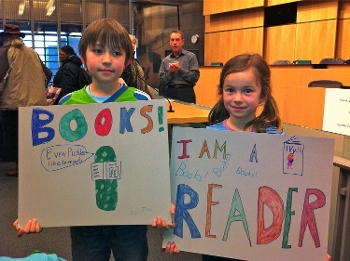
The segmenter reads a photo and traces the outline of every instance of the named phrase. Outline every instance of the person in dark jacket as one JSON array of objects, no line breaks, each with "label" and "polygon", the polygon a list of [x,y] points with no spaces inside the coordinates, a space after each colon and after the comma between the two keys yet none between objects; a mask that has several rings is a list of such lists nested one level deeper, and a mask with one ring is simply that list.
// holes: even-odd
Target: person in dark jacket
[{"label": "person in dark jacket", "polygon": [[55,104],[57,104],[60,99],[67,94],[80,89],[79,81],[79,77],[81,73],[81,67],[82,63],[80,59],[76,54],[73,48],[69,45],[61,47],[59,54],[59,59],[61,63],[61,67],[60,68],[54,77],[53,82],[53,86],[61,88],[61,92],[58,97]]}]

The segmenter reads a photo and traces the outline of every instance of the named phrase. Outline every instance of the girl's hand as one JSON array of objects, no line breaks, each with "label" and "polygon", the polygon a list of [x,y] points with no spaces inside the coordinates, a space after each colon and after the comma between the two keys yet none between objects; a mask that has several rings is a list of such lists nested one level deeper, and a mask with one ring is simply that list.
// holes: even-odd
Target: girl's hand
[{"label": "girl's hand", "polygon": [[[158,217],[152,221],[152,227],[156,227],[165,229],[166,231],[169,227],[168,225],[165,220],[160,218],[161,217]],[[170,243],[169,241],[164,249],[163,247],[161,251],[171,254],[175,253],[175,254],[179,253],[179,251],[174,242]],[[172,228],[176,227],[175,226],[174,218],[173,217],[175,214],[175,212],[176,208],[174,204],[171,204],[170,211],[170,212],[172,216],[172,223],[170,226]],[[163,239],[163,234],[161,236]]]},{"label": "girl's hand", "polygon": [[[152,221],[152,227],[162,228],[166,230],[169,228],[169,227],[165,220],[158,216],[157,218]],[[170,212],[172,216],[172,218],[175,213],[175,205],[173,204],[171,204]],[[175,223],[173,217],[172,220],[172,224],[170,226],[172,229],[175,225]]]},{"label": "girl's hand", "polygon": [[177,248],[175,243],[173,241],[172,243],[168,242],[165,249],[165,252],[171,254],[178,254],[179,252],[178,248]]},{"label": "girl's hand", "polygon": [[13,224],[13,225],[17,230],[17,236],[20,237],[24,234],[33,233],[38,233],[42,231],[42,229],[36,219],[29,220],[26,224],[24,228],[19,228],[18,225],[18,218]]}]

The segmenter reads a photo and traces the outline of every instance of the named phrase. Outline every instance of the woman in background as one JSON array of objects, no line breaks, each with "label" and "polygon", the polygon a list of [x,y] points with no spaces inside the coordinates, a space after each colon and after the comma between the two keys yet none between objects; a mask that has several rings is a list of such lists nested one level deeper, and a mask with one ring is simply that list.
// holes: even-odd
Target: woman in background
[{"label": "woman in background", "polygon": [[67,45],[60,48],[59,54],[59,59],[61,64],[60,68],[54,77],[53,82],[54,87],[60,87],[61,91],[55,103],[57,106],[59,99],[67,94],[77,90],[81,88],[79,81],[79,77],[81,73],[81,67],[82,63],[80,59],[76,54],[73,48]]}]

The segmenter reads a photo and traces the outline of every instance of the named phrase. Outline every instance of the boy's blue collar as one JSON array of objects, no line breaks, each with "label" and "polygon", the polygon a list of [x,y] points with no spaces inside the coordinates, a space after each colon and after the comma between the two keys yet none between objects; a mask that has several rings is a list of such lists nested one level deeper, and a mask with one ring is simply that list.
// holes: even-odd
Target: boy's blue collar
[{"label": "boy's blue collar", "polygon": [[113,102],[124,92],[125,92],[128,87],[126,85],[122,84],[120,85],[120,89],[118,90],[102,103],[106,103],[109,102]]}]

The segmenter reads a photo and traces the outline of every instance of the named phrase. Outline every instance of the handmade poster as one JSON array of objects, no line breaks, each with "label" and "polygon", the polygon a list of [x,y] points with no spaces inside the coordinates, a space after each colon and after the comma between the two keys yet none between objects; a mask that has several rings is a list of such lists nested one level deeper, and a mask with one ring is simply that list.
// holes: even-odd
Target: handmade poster
[{"label": "handmade poster", "polygon": [[172,200],[176,207],[174,230],[165,231],[163,245],[169,242],[174,242],[180,251],[184,251],[235,258],[243,260],[256,261],[304,260],[313,261],[325,260],[327,250],[331,182],[332,177],[334,140],[325,138],[301,137],[228,131],[217,131],[204,129],[184,128],[176,127],[173,133],[170,170],[172,191]]},{"label": "handmade poster", "polygon": [[350,135],[350,89],[326,88],[325,103],[324,111],[323,128],[322,130],[339,134],[346,135]]},{"label": "handmade poster", "polygon": [[20,168],[19,183],[19,223],[22,227],[29,219],[37,218],[42,227],[76,226],[85,225],[151,224],[153,219],[160,216],[171,223],[170,202],[169,152],[165,100],[160,100],[62,106],[31,107],[19,108],[19,164]]}]

